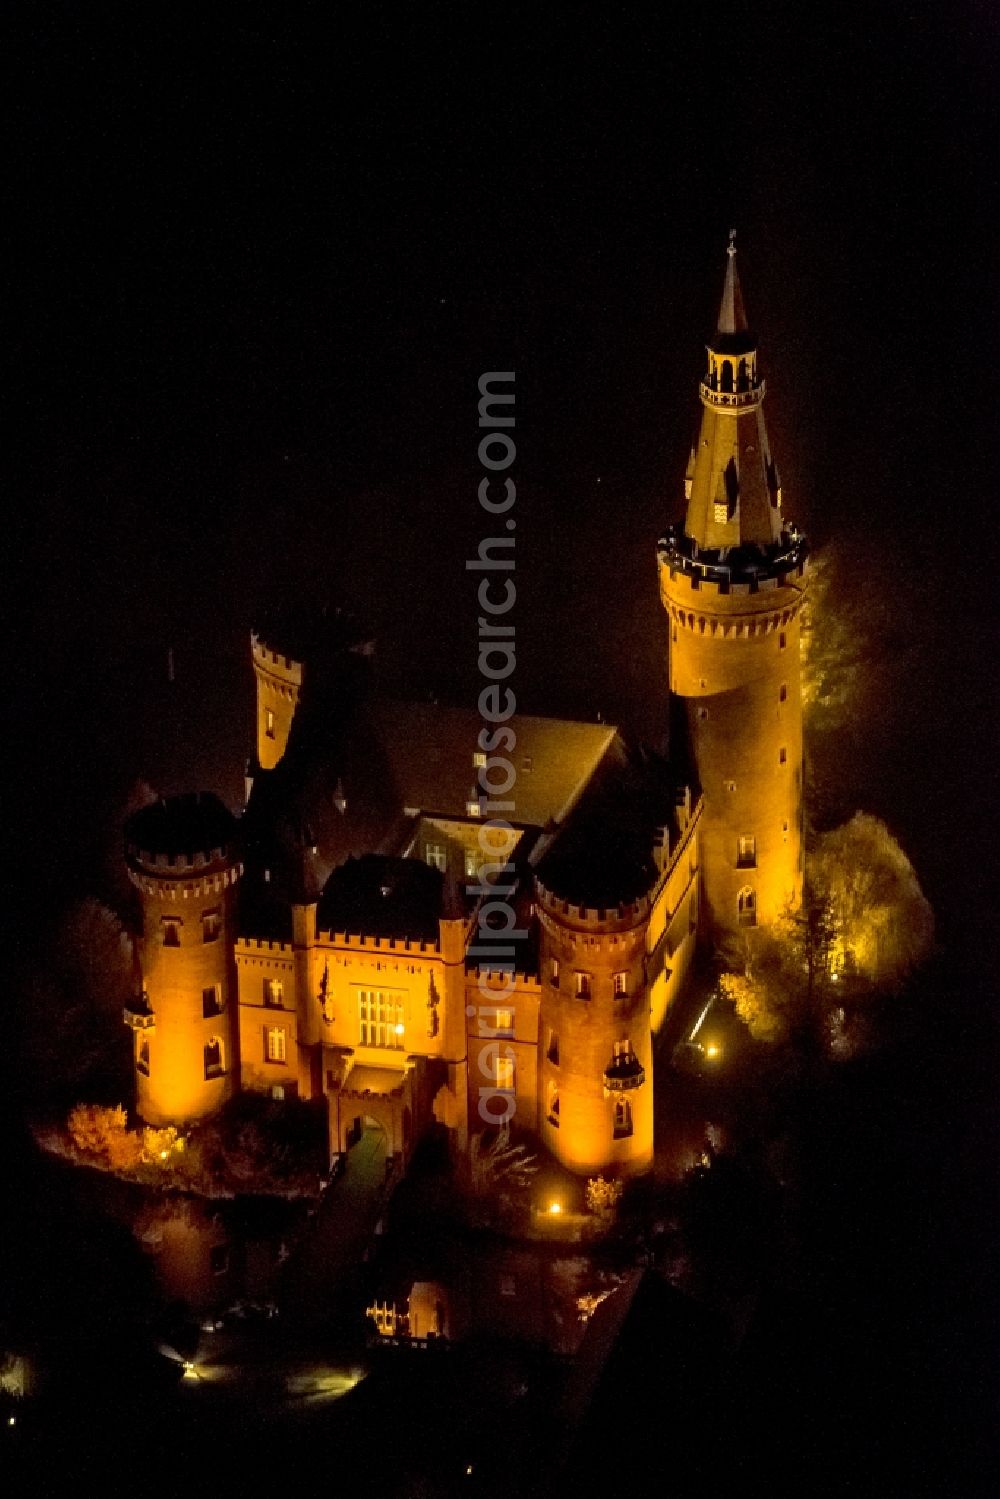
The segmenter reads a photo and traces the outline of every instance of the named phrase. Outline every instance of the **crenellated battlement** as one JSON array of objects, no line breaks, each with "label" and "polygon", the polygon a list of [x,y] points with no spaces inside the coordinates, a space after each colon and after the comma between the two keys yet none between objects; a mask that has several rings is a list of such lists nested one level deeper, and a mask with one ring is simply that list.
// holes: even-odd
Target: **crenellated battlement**
[{"label": "crenellated battlement", "polygon": [[125,827],[125,850],[129,876],[133,884],[147,895],[182,899],[218,893],[235,883],[242,873],[242,866],[232,854],[236,831],[235,818],[214,794],[198,792],[157,801],[135,813]]},{"label": "crenellated battlement", "polygon": [[316,937],[316,945],[322,947],[345,947],[355,952],[389,953],[427,957],[438,956],[440,952],[438,943],[391,937],[375,937],[358,933],[318,931]]},{"label": "crenellated battlement", "polygon": [[259,955],[276,955],[284,958],[289,962],[293,961],[294,950],[292,945],[276,940],[240,937],[235,944],[236,957],[245,956],[255,957]]},{"label": "crenellated battlement", "polygon": [[[541,979],[538,973],[525,970],[498,970],[487,965],[467,964],[466,973],[468,978],[475,978],[478,983],[494,980],[499,984],[507,986],[512,978],[515,990],[541,994]],[[479,994],[485,998],[488,991],[480,989]]]},{"label": "crenellated battlement", "polygon": [[574,904],[546,888],[536,877],[535,884],[536,896],[540,909],[561,924],[601,935],[612,935],[618,931],[632,929],[648,918],[652,903],[652,890],[633,901],[605,907],[591,907]]},{"label": "crenellated battlement", "polygon": [[[756,615],[760,610],[770,607],[765,595],[802,583],[807,569],[808,544],[804,536],[793,526],[786,527],[779,542],[767,547],[754,545],[702,550],[678,522],[656,543],[663,601],[670,606],[666,588],[669,580],[670,593],[686,592],[714,598],[731,597],[746,601],[746,612]],[[765,598],[759,602],[756,597],[763,594]]]},{"label": "crenellated battlement", "polygon": [[251,632],[251,648],[254,665],[270,675],[296,688],[301,688],[304,668],[302,663],[273,649],[255,632]]}]

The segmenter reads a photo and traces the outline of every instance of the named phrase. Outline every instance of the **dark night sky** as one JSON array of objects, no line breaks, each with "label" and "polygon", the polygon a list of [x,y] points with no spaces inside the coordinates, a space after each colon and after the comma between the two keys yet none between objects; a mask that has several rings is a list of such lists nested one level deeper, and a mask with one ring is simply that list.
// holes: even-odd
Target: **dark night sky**
[{"label": "dark night sky", "polygon": [[[679,511],[704,340],[717,308],[728,228],[738,226],[748,309],[762,336],[768,424],[791,516],[844,556],[845,604],[873,620],[879,702],[831,747],[845,812],[860,805],[886,818],[915,862],[948,944],[937,1021],[924,1017],[894,1085],[870,1117],[864,1079],[816,1192],[863,1260],[888,1267],[859,1311],[850,1288],[832,1292],[829,1325],[873,1315],[865,1357],[825,1368],[823,1414],[836,1439],[841,1380],[875,1360],[855,1399],[876,1412],[897,1384],[896,1350],[931,1369],[926,1406],[906,1416],[907,1385],[889,1408],[900,1453],[925,1412],[945,1425],[984,1402],[986,1262],[995,1263],[989,1185],[996,1144],[993,1004],[997,755],[996,516],[1000,14],[992,0],[783,7],[755,4],[576,9],[542,18],[517,8],[366,7],[13,5],[4,18],[7,421],[2,449],[7,550],[5,700],[15,750],[4,819],[12,895],[4,911],[32,946],[67,896],[110,889],[121,864],[117,824],[130,785],[141,776],[165,792],[203,783],[235,799],[252,723],[247,629],[264,605],[301,597],[348,602],[373,624],[386,687],[465,701],[477,686],[473,594],[462,562],[484,532],[476,497],[476,378],[488,367],[518,371],[518,694],[525,709],[615,718],[655,739],[664,725],[666,635],[656,594],[654,540]],[[753,1409],[771,1420],[767,1379]]]},{"label": "dark night sky", "polygon": [[[982,826],[966,827],[969,787],[993,779],[996,711],[974,668],[990,654],[995,546],[991,335],[997,324],[995,220],[999,27],[988,4],[883,6],[822,16],[769,5],[709,6],[681,16],[618,8],[534,22],[426,7],[356,22],[313,5],[289,21],[275,7],[234,12],[25,6],[8,25],[7,216],[15,252],[9,311],[8,538],[16,604],[7,698],[24,752],[14,830],[48,842],[37,878],[86,885],[105,814],[139,773],[163,789],[204,780],[235,796],[250,723],[246,626],[263,603],[302,595],[348,601],[373,623],[386,685],[461,699],[476,687],[472,594],[461,563],[483,530],[475,498],[475,380],[484,367],[516,368],[519,428],[519,692],[525,707],[620,719],[655,738],[663,721],[665,636],[655,593],[654,538],[677,511],[704,339],[716,308],[729,224],[738,225],[750,313],[762,333],[770,428],[790,510],[821,543],[835,537],[852,552],[857,589],[891,590],[907,647],[884,720],[855,767],[859,801],[891,818],[937,897],[959,859],[988,853]],[[166,646],[179,664],[174,701],[165,698]]]}]

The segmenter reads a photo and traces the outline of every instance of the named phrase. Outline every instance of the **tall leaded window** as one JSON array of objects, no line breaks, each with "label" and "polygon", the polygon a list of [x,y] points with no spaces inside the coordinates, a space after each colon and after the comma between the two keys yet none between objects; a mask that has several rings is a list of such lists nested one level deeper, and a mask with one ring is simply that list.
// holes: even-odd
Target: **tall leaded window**
[{"label": "tall leaded window", "polygon": [[515,1063],[513,1054],[506,1055],[499,1053],[496,1060],[496,1086],[498,1090],[513,1093],[515,1089]]},{"label": "tall leaded window", "polygon": [[265,1031],[265,1052],[266,1060],[271,1063],[286,1063],[286,1030],[280,1027],[267,1027]]},{"label": "tall leaded window", "polygon": [[280,1008],[283,1006],[283,983],[280,979],[266,978],[263,982],[263,999],[266,1007]]},{"label": "tall leaded window", "polygon": [[360,1045],[399,1049],[404,1047],[404,1012],[401,997],[396,993],[379,991],[358,990],[359,1040]]}]

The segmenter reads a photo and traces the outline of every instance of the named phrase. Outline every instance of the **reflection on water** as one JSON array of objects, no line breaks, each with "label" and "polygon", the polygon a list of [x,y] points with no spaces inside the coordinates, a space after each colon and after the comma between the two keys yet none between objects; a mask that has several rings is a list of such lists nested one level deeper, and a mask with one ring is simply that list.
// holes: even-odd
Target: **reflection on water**
[{"label": "reflection on water", "polygon": [[167,1300],[181,1302],[201,1315],[222,1312],[241,1302],[263,1307],[273,1301],[278,1271],[288,1255],[291,1243],[306,1217],[303,1205],[271,1200],[245,1199],[221,1202],[187,1197],[159,1198],[139,1204],[131,1225],[137,1241],[150,1258],[160,1290]]}]

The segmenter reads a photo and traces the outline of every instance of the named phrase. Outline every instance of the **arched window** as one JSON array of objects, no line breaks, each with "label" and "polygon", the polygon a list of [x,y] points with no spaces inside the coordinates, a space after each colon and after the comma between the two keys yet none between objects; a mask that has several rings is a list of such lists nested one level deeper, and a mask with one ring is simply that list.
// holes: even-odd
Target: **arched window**
[{"label": "arched window", "polygon": [[618,1139],[631,1136],[633,1132],[633,1122],[631,1104],[626,1098],[616,1098],[614,1102],[613,1129],[613,1138]]},{"label": "arched window", "polygon": [[751,887],[746,885],[738,892],[738,921],[741,926],[755,926],[757,919],[756,891]]},{"label": "arched window", "polygon": [[733,367],[732,362],[728,360],[723,360],[721,367],[720,389],[724,392],[732,392],[733,388]]},{"label": "arched window", "polygon": [[221,1076],[224,1071],[224,1053],[222,1039],[213,1036],[204,1047],[204,1074],[206,1080]]}]

